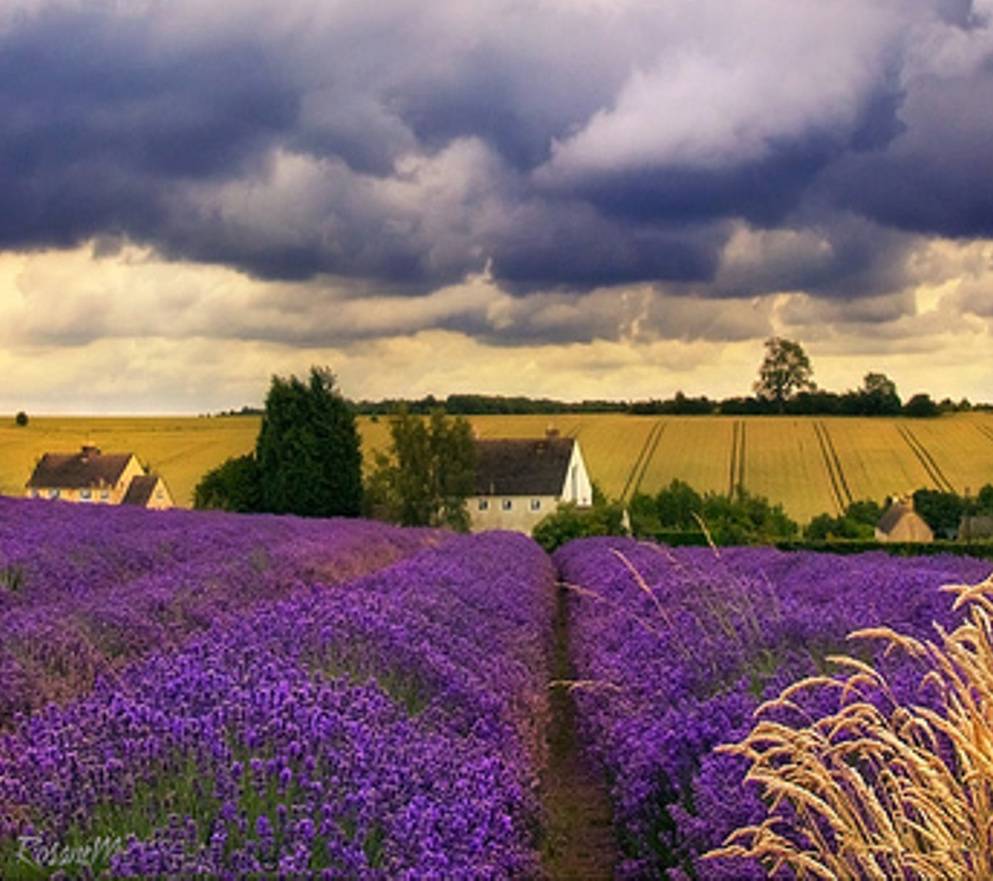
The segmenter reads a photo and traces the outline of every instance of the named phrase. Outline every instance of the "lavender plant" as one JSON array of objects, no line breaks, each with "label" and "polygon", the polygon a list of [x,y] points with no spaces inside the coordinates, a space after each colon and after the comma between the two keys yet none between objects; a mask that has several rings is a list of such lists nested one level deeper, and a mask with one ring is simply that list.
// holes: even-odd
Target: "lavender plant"
[{"label": "lavender plant", "polygon": [[[743,739],[752,728],[754,710],[801,678],[826,673],[828,656],[841,651],[851,630],[884,625],[920,638],[930,633],[933,620],[950,629],[960,620],[937,590],[943,583],[979,581],[988,573],[988,564],[961,558],[894,559],[878,553],[848,558],[814,554],[786,554],[768,549],[667,549],[623,539],[587,539],[565,546],[555,556],[562,577],[571,587],[572,648],[577,677],[590,685],[575,691],[582,736],[609,778],[618,834],[626,854],[618,877],[744,881],[769,877],[758,859],[701,859],[735,829],[760,824],[767,813],[757,784],[744,781],[748,763],[742,756],[715,751],[721,743]],[[876,645],[865,645],[861,658],[884,669],[897,691],[916,688],[916,671]],[[824,688],[804,695],[799,707],[813,719],[829,714],[835,695]]]},{"label": "lavender plant", "polygon": [[537,875],[535,839],[539,815],[535,792],[547,700],[546,679],[554,572],[548,559],[532,542],[518,535],[454,539],[344,586],[299,585],[282,599],[258,603],[245,614],[226,616],[176,649],[164,650],[99,679],[86,697],[33,712],[0,740],[0,877],[27,870],[51,874],[43,859],[54,853],[99,854],[99,864],[68,868],[110,877],[293,877],[382,879],[517,878]]}]

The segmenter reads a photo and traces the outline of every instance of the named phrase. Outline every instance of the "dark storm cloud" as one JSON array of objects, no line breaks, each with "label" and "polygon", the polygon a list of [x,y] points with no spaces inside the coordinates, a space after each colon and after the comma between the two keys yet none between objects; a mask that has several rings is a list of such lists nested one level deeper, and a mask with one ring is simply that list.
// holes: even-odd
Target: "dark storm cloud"
[{"label": "dark storm cloud", "polygon": [[619,0],[426,4],[248,0],[230,7],[198,0],[98,3],[20,0],[18,14],[0,14],[0,248],[30,248],[126,238],[149,244],[168,257],[229,265],[267,279],[304,279],[326,273],[422,295],[489,266],[497,282],[516,295],[646,282],[675,284],[696,297],[748,297],[788,289],[834,298],[876,296],[909,283],[903,259],[914,235],[993,236],[993,25],[989,0],[842,0],[832,5],[784,0],[680,0],[660,6]]}]

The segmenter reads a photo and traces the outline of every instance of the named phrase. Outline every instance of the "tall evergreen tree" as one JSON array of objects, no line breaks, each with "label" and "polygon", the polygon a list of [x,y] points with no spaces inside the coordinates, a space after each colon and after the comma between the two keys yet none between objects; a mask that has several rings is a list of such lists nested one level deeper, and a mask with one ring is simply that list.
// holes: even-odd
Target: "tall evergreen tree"
[{"label": "tall evergreen tree", "polygon": [[335,376],[326,368],[312,367],[307,383],[294,376],[285,379],[274,375],[265,403],[265,410],[256,444],[262,510],[276,513],[291,513],[307,516],[357,516],[361,513],[362,487],[360,440],[351,407],[337,390]]}]

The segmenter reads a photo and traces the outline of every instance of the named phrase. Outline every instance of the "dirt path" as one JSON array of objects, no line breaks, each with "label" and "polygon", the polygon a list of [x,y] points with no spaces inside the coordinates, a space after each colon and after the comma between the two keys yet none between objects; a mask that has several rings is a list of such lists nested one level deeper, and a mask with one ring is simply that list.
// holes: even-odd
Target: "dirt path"
[{"label": "dirt path", "polygon": [[[577,734],[575,701],[566,687],[555,687],[551,692],[552,717],[548,735],[549,767],[542,781],[542,792],[547,818],[546,837],[543,849],[543,862],[550,881],[610,881],[617,858],[610,803],[604,781],[583,755]],[[552,680],[568,680],[575,677],[569,661],[568,607],[566,591],[560,588],[557,605]]]}]

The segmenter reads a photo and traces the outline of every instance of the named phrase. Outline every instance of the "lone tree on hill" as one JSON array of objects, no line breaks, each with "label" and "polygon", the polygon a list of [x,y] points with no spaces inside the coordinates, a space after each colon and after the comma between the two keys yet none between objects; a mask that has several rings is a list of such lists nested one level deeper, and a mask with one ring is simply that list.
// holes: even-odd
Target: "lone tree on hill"
[{"label": "lone tree on hill", "polygon": [[28,425],[29,419],[27,413],[23,411],[19,411],[15,417],[15,425],[19,427],[24,427]]},{"label": "lone tree on hill", "polygon": [[794,396],[798,391],[813,390],[817,387],[812,380],[813,371],[808,357],[799,343],[779,337],[772,337],[765,342],[766,355],[759,369],[759,378],[753,387],[759,398],[775,402],[780,413],[784,411],[785,402]]},{"label": "lone tree on hill", "polygon": [[333,372],[326,368],[312,367],[306,384],[293,375],[288,380],[274,375],[267,395],[262,423],[256,444],[255,457],[258,469],[261,510],[274,513],[291,513],[306,516],[357,516],[361,513],[362,491],[360,441],[352,409],[339,392]]}]

